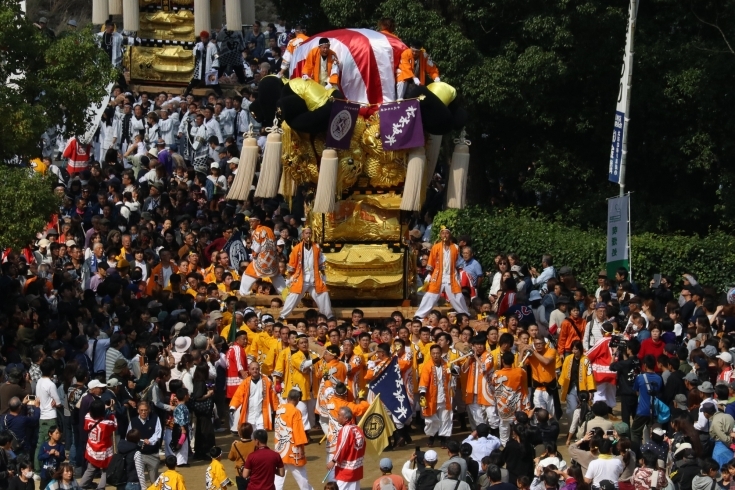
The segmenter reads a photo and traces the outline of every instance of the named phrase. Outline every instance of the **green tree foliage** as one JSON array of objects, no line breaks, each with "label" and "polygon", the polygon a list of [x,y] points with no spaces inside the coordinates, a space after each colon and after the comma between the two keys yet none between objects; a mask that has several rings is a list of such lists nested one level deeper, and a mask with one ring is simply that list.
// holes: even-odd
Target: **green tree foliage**
[{"label": "green tree foliage", "polygon": [[[469,198],[486,204],[491,196],[497,201],[537,207],[544,213],[587,227],[597,227],[604,222],[604,198],[617,194],[617,186],[606,182],[614,114],[625,40],[628,1],[608,2],[597,0],[346,0],[309,0],[300,7],[282,0],[277,6],[286,19],[308,21],[311,34],[330,27],[374,27],[381,16],[394,17],[400,38],[420,38],[440,68],[443,80],[457,87],[471,113],[468,133],[473,142]],[[735,2],[731,0],[704,0],[693,2],[650,0],[640,3],[635,51],[627,180],[627,189],[636,192],[638,207],[633,209],[634,230],[706,232],[709,226],[732,226],[728,216],[735,211],[735,167],[732,162],[734,125],[730,101],[735,64]],[[496,185],[502,176],[504,190],[488,189],[491,179]]]},{"label": "green tree foliage", "polygon": [[51,191],[55,177],[45,176],[25,168],[4,165],[0,165],[0,249],[11,248],[19,250],[35,240],[36,233],[44,229],[53,214],[58,212],[60,204],[60,198]]},{"label": "green tree foliage", "polygon": [[86,125],[86,110],[92,101],[99,101],[104,97],[107,84],[113,80],[114,72],[107,56],[97,45],[90,29],[84,29],[55,41],[43,36],[21,12],[19,3],[14,0],[0,0],[0,46],[4,47],[0,53],[0,80],[9,82],[0,85],[0,118],[3,122],[3,129],[0,133],[0,161],[9,161],[16,156],[33,158],[38,155],[40,137],[47,128],[60,124],[65,125],[67,135],[84,134]]},{"label": "green tree foliage", "polygon": [[[496,253],[517,253],[523,262],[540,269],[541,256],[548,253],[552,255],[556,266],[570,265],[579,281],[591,291],[595,286],[598,272],[605,269],[606,253],[606,237],[603,232],[589,231],[550,220],[531,211],[514,208],[493,211],[479,207],[470,207],[463,210],[451,210],[440,212],[435,218],[432,229],[436,239],[442,225],[449,227],[455,236],[466,234],[473,238],[473,251],[485,268],[493,264]],[[684,273],[695,273],[702,284],[715,287],[720,291],[733,284],[735,273],[735,238],[719,231],[714,231],[702,237],[666,236],[650,233],[634,234],[631,239],[631,267],[634,280],[641,285],[647,285],[654,274],[661,273],[679,277]]]}]

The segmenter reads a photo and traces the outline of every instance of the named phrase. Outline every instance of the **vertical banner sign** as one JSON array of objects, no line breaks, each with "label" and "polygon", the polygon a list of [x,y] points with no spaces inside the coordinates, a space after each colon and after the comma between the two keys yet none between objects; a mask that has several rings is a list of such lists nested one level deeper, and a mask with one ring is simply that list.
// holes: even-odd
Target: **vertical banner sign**
[{"label": "vertical banner sign", "polygon": [[608,217],[607,240],[607,273],[609,278],[614,277],[616,269],[623,267],[627,270],[630,270],[629,254],[629,249],[628,245],[629,241],[629,200],[630,194],[622,196],[608,199]]},{"label": "vertical banner sign", "polygon": [[360,105],[343,101],[334,100],[330,117],[329,128],[326,138],[326,147],[345,150],[349,149],[357,118],[360,109]]},{"label": "vertical banner sign", "polygon": [[628,150],[624,146],[624,130],[630,115],[626,113],[629,107],[630,85],[633,56],[633,36],[635,27],[636,15],[635,0],[631,0],[629,7],[629,22],[627,26],[625,51],[619,87],[619,91],[616,108],[609,164],[609,181],[616,183],[620,183],[621,163],[623,159],[623,153]]}]

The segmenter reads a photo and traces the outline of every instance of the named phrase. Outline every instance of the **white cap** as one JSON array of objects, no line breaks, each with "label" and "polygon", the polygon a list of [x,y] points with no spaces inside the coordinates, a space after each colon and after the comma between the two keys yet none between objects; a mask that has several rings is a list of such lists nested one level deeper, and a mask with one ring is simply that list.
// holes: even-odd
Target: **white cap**
[{"label": "white cap", "polygon": [[715,357],[722,360],[728,364],[732,364],[732,355],[728,352],[721,352]]},{"label": "white cap", "polygon": [[157,159],[158,157],[158,152],[156,148],[151,148],[147,153],[153,157]]},{"label": "white cap", "polygon": [[213,162],[210,166],[211,169],[219,169],[219,163],[217,162]]},{"label": "white cap", "polygon": [[239,164],[239,158],[237,157],[232,157],[226,162],[231,164],[233,163],[236,164]]},{"label": "white cap", "polygon": [[285,246],[285,240],[281,239],[280,238],[277,242],[277,246]]},{"label": "white cap", "polygon": [[88,389],[102,388],[106,388],[108,386],[104,383],[103,383],[96,379],[92,379],[88,384]]},{"label": "white cap", "polygon": [[425,452],[424,457],[424,461],[431,462],[435,462],[438,460],[438,456],[435,450],[429,450]]},{"label": "white cap", "polygon": [[664,436],[666,433],[662,428],[658,427],[656,428],[654,428],[652,432],[657,435],[662,436]]}]

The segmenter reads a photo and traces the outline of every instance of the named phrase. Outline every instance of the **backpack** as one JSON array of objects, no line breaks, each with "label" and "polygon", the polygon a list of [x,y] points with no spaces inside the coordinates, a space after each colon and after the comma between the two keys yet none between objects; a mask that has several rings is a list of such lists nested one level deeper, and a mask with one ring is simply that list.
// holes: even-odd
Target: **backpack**
[{"label": "backpack", "polygon": [[430,468],[425,467],[417,469],[417,473],[415,487],[416,490],[433,490],[438,482],[441,471]]},{"label": "backpack", "polygon": [[134,454],[135,450],[131,453],[123,454],[118,453],[114,454],[106,471],[107,485],[115,486],[116,487],[128,483],[126,458],[128,454]]},{"label": "backpack", "polygon": [[669,406],[664,403],[656,396],[656,392],[652,390],[647,379],[647,377],[644,373],[643,376],[646,386],[648,392],[650,397],[650,402],[652,410],[657,422],[660,424],[665,424],[670,420],[671,412]]}]

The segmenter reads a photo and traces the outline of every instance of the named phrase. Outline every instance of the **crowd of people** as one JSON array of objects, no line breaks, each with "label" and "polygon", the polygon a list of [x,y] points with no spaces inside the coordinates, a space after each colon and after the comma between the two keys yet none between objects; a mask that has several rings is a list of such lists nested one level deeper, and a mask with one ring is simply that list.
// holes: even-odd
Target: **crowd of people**
[{"label": "crowd of people", "polygon": [[[324,437],[327,489],[358,489],[364,474],[366,435],[357,424],[375,399],[370,385],[397,364],[411,416],[389,411],[395,430],[387,449],[397,449],[425,436],[428,451],[417,450],[395,475],[391,459],[382,458],[374,490],[552,490],[726,489],[735,483],[735,381],[733,374],[735,304],[687,273],[678,280],[665,275],[640,288],[622,267],[611,277],[601,270],[596,284],[582,284],[569,266],[556,267],[551,254],[538,258],[503,252],[484,265],[473,256],[473,236],[453,236],[451,228],[432,229],[443,190],[440,175],[431,181],[425,212],[412,217],[404,240],[415,253],[420,305],[408,318],[398,311],[385,318],[366,318],[359,308],[346,318],[336,318],[329,296],[324,254],[304,221],[303,205],[311,190],[302,187],[290,204],[282,198],[229,201],[225,197],[237,170],[243,133],[255,124],[247,108],[257,95],[257,74],[231,66],[208,66],[252,81],[240,96],[225,97],[215,88],[207,96],[132,93],[122,84],[115,86],[94,143],[61,139],[56,129],[45,133],[42,170],[53,173],[62,205],[49,224],[25,249],[4,251],[0,279],[0,333],[3,383],[0,387],[0,489],[102,489],[107,484],[131,490],[187,488],[179,469],[197,460],[208,462],[204,485],[211,490],[235,483],[239,489],[284,488],[291,477],[300,490],[311,489],[317,480],[307,475],[306,446]],[[282,72],[281,50],[306,37],[301,28],[279,32],[280,22],[263,34],[258,23],[243,40],[247,56],[269,73]],[[327,39],[317,48],[314,75],[325,84],[339,83],[332,75],[334,63]],[[235,482],[230,482],[215,438],[217,432],[231,432],[236,439],[228,453]],[[100,36],[113,61],[127,40],[110,26]],[[559,450],[561,421],[568,423],[566,461]],[[307,292],[315,308],[293,315]],[[209,33],[202,33],[201,57],[207,57]],[[421,69],[438,80],[433,64]],[[236,242],[243,253],[231,253]]]}]

